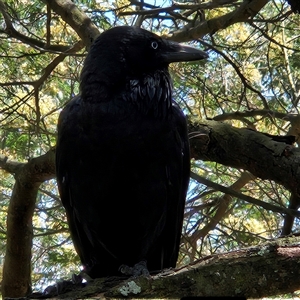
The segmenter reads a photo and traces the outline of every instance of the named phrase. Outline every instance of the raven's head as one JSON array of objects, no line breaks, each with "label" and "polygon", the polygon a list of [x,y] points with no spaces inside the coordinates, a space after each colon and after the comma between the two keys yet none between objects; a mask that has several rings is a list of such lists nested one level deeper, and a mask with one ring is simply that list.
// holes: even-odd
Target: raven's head
[{"label": "raven's head", "polygon": [[144,72],[149,70],[162,68],[173,62],[200,60],[209,57],[206,53],[200,50],[164,39],[148,31],[138,27],[124,26],[115,27],[102,33],[94,42],[87,57],[85,64],[95,63],[100,66],[106,66],[124,68],[133,72],[140,71]]},{"label": "raven's head", "polygon": [[92,90],[91,86],[98,85],[98,91],[101,84],[104,87],[121,86],[128,83],[129,80],[140,79],[153,73],[159,71],[167,71],[168,64],[173,62],[201,60],[208,57],[206,53],[200,50],[164,39],[146,30],[137,27],[123,26],[113,28],[102,33],[93,43],[85,61],[81,76],[81,90],[84,97],[91,96],[88,90]]}]

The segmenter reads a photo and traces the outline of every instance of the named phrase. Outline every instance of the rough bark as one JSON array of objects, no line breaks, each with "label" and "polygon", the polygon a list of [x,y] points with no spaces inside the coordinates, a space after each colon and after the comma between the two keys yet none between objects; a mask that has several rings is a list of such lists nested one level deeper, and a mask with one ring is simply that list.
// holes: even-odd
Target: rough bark
[{"label": "rough bark", "polygon": [[220,30],[224,29],[236,23],[249,21],[267,4],[269,0],[254,0],[250,1],[243,1],[235,10],[231,12],[218,17],[203,21],[195,25],[197,26],[190,27],[190,24],[177,31],[176,31],[169,36],[170,39],[180,42],[185,42],[198,39],[202,37],[207,34],[213,34]]},{"label": "rough bark", "polygon": [[246,128],[237,128],[225,123],[214,121],[206,121],[193,119],[189,123],[189,129],[191,152],[193,158],[197,160],[212,161],[235,168],[247,170],[259,178],[272,180],[282,185],[292,192],[300,194],[300,149],[290,145],[290,137],[274,137]]},{"label": "rough bark", "polygon": [[3,271],[3,278],[1,286],[3,297],[19,297],[27,295],[31,292],[31,250],[33,234],[32,229],[32,220],[38,189],[41,183],[54,177],[55,176],[54,157],[54,150],[50,150],[47,154],[32,159],[27,163],[22,163],[10,162],[6,159],[2,157],[0,164],[3,169],[13,172],[15,177],[15,183],[8,210],[7,219],[7,237],[6,250]]},{"label": "rough bark", "polygon": [[[282,185],[291,192],[288,207],[292,213],[285,211],[284,225],[281,234],[284,236],[291,233],[295,216],[297,216],[297,210],[300,206],[300,150],[292,145],[294,140],[293,136],[273,136],[246,128],[235,128],[225,123],[213,121],[200,121],[195,119],[190,121],[189,126],[190,138],[192,157],[196,159],[214,161],[222,164],[240,169],[244,169],[250,172],[254,175],[262,179],[272,180]],[[257,204],[263,207],[265,205]]]},{"label": "rough bark", "polygon": [[100,33],[98,29],[92,22],[90,18],[82,11],[70,0],[43,0],[43,2],[47,4],[51,9],[53,11],[59,15],[64,21],[72,27],[83,41],[88,49],[94,40]]},{"label": "rough bark", "polygon": [[300,259],[300,238],[290,238],[288,239],[281,239],[263,245],[226,253],[209,256],[198,261],[193,264],[177,270],[165,272],[166,274],[160,274],[149,279],[142,277],[122,281],[111,278],[96,279],[87,286],[59,296],[55,299],[81,299],[85,298],[102,299],[141,298],[157,298],[162,299],[167,298],[178,299],[185,297],[223,296],[224,297],[237,296],[249,298],[254,298],[278,295],[292,292],[300,289],[300,271],[299,267]]}]

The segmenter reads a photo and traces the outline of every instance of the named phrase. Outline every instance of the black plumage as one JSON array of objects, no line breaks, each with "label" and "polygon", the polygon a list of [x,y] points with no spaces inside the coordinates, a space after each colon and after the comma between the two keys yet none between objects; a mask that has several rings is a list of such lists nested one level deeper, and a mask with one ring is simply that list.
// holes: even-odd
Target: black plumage
[{"label": "black plumage", "polygon": [[291,10],[295,13],[296,13],[300,14],[300,4],[299,0],[287,0],[287,1],[291,7]]},{"label": "black plumage", "polygon": [[172,99],[172,84],[168,69],[168,64],[175,61],[196,60],[208,57],[205,53],[196,49],[165,40],[145,30],[136,27],[120,26],[109,30],[101,34],[94,42],[86,58],[81,76],[80,94],[68,103],[59,117],[56,156],[57,181],[62,202],[65,208],[74,245],[84,267],[84,271],[93,278],[119,274],[120,265],[135,266],[133,269],[125,267],[120,268],[123,273],[137,275],[147,273],[146,264],[150,272],[175,266],[178,255],[186,193],[188,187],[190,166],[189,159],[189,146],[185,116]]}]

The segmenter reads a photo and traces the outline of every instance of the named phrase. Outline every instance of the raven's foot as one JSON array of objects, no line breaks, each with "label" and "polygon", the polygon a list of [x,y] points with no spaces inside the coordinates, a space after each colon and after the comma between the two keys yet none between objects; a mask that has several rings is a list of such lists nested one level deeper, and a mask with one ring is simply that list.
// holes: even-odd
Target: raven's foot
[{"label": "raven's foot", "polygon": [[147,268],[147,262],[144,260],[139,262],[132,267],[126,266],[128,265],[122,265],[120,266],[119,271],[125,275],[130,276],[136,277],[141,276],[150,277],[150,274]]}]

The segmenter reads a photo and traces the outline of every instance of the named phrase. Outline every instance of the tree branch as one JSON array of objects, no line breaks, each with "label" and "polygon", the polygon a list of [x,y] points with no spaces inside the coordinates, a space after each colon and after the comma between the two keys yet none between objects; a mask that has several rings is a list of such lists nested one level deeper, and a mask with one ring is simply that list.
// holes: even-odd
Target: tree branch
[{"label": "tree branch", "polygon": [[16,161],[9,160],[8,157],[0,154],[0,168],[11,174],[15,174],[20,168],[24,166],[24,163],[23,163]]},{"label": "tree branch", "polygon": [[[207,224],[202,228],[197,230],[192,234],[188,240],[193,246],[192,250],[193,249],[197,249],[196,244],[198,240],[206,236],[209,232],[215,228],[222,218],[229,213],[228,209],[229,205],[232,200],[232,194],[226,193],[219,200],[219,204],[213,217],[208,224]],[[229,190],[237,192],[241,190],[248,182],[255,179],[253,175],[248,172],[243,172],[238,180],[230,186]],[[202,181],[203,177],[198,177],[198,175],[192,172],[192,178],[196,180],[201,180],[201,183],[206,184]],[[218,188],[216,185],[212,188]]]},{"label": "tree branch", "polygon": [[284,207],[280,207],[254,198],[243,194],[236,191],[230,188],[225,187],[219,184],[213,182],[200,175],[191,172],[191,178],[192,178],[198,182],[204,184],[209,187],[213,188],[213,189],[235,197],[243,200],[249,203],[262,207],[267,210],[284,214],[288,214],[292,216],[300,217],[300,212],[294,209],[289,209]]},{"label": "tree branch", "polygon": [[3,297],[19,297],[30,294],[31,290],[31,251],[33,234],[32,225],[32,218],[37,196],[38,190],[41,183],[47,180],[54,178],[55,174],[54,159],[54,149],[50,149],[46,154],[36,158],[31,159],[28,163],[17,164],[13,162],[9,163],[6,159],[2,159],[2,164],[3,168],[14,173],[15,177],[15,182],[8,210],[7,219],[7,238],[5,259],[3,269],[3,279],[1,287]]},{"label": "tree branch", "polygon": [[[173,13],[175,9],[176,10],[190,10],[193,12],[199,10],[203,10],[214,9],[225,6],[226,5],[232,5],[238,1],[236,0],[227,0],[223,1],[213,1],[205,3],[193,4],[178,3],[174,2],[171,6],[165,7],[152,7],[151,9],[145,10],[127,11],[121,12],[118,14],[119,16],[134,15],[153,15],[161,13]],[[141,2],[135,1],[131,1],[131,4],[137,5],[137,6],[141,4]]]},{"label": "tree branch", "polygon": [[25,44],[27,44],[35,48],[46,50],[48,51],[63,52],[69,49],[69,46],[63,45],[50,45],[46,42],[32,38],[22,34],[15,29],[11,20],[6,10],[5,4],[0,0],[0,11],[2,14],[4,18],[6,27],[5,30],[0,30],[0,32],[4,32],[5,33],[11,37],[13,37],[20,41],[21,41]]},{"label": "tree branch", "polygon": [[72,27],[83,41],[86,47],[89,48],[95,38],[99,35],[99,31],[95,25],[94,25],[89,17],[79,9],[77,7],[71,0],[43,0],[43,2],[50,6],[52,10],[58,14],[64,21]]},{"label": "tree branch", "polygon": [[201,22],[201,23],[194,27],[190,28],[190,24],[177,31],[174,32],[168,36],[169,39],[180,42],[185,42],[202,38],[206,34],[213,34],[219,30],[224,29],[236,23],[244,22],[252,18],[266,5],[269,0],[254,0],[250,1],[244,0],[240,6],[233,11],[227,14]]},{"label": "tree branch", "polygon": [[88,283],[87,287],[74,289],[73,291],[58,296],[57,298],[74,299],[81,299],[91,297],[101,297],[101,299],[120,299],[125,297],[134,298],[171,298],[179,299],[183,297],[229,297],[236,296],[250,298],[259,298],[293,292],[300,288],[299,281],[300,271],[298,266],[300,262],[300,243],[299,238],[281,239],[262,245],[236,251],[208,256],[192,264],[176,270],[170,270],[152,277],[151,280],[142,276],[137,278],[132,278],[125,280],[114,278],[100,278]]},{"label": "tree branch", "polygon": [[273,136],[245,128],[236,128],[225,123],[213,121],[203,121],[195,119],[189,121],[190,142],[191,152],[193,158],[206,161],[212,161],[235,168],[247,170],[259,178],[264,179],[272,180],[282,185],[292,192],[300,193],[300,173],[298,170],[300,163],[300,150],[290,145],[290,136]]}]

